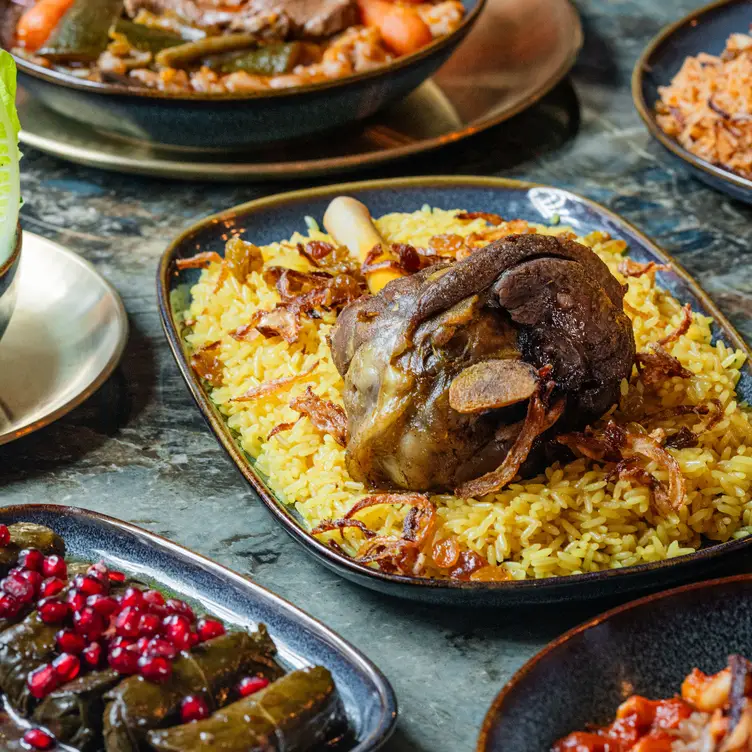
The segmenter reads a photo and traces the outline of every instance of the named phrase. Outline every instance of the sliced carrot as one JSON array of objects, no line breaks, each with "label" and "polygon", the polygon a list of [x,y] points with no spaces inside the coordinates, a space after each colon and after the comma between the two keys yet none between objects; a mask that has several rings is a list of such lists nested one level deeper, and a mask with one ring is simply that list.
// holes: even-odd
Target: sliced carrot
[{"label": "sliced carrot", "polygon": [[74,0],[39,0],[33,6],[23,13],[16,28],[16,34],[18,45],[32,52],[39,49],[45,42],[61,19],[73,4]]},{"label": "sliced carrot", "polygon": [[365,25],[377,27],[385,43],[391,50],[399,55],[405,55],[415,52],[430,43],[433,38],[430,30],[413,7],[393,3],[386,0],[357,0]]}]

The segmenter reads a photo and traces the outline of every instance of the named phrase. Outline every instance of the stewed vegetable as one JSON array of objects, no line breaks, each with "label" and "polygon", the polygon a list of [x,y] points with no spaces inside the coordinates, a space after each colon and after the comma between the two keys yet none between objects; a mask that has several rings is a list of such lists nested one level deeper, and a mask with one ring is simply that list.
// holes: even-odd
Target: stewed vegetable
[{"label": "stewed vegetable", "polygon": [[225,3],[207,3],[200,0],[37,0],[17,20],[13,51],[34,61],[91,80],[154,88],[167,92],[244,93],[311,84],[377,68],[402,55],[411,54],[458,28],[465,12],[461,0],[427,0],[406,5],[399,0],[239,0]]}]

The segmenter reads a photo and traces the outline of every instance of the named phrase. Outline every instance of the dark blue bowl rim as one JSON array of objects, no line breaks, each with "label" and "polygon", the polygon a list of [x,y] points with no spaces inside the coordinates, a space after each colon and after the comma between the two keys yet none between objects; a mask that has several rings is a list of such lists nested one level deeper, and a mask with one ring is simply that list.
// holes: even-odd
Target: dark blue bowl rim
[{"label": "dark blue bowl rim", "polygon": [[382,712],[378,725],[366,739],[360,740],[351,752],[375,752],[390,738],[396,727],[398,708],[396,696],[390,683],[378,667],[361,651],[321,621],[282,597],[231,569],[160,535],[125,521],[94,511],[67,505],[45,504],[23,504],[0,507],[0,522],[5,516],[20,519],[31,511],[62,517],[88,518],[109,527],[141,538],[170,554],[189,559],[224,580],[233,582],[245,589],[272,602],[281,609],[305,631],[314,633],[334,647],[350,664],[358,667],[377,691]]},{"label": "dark blue bowl rim", "polygon": [[494,699],[484,718],[475,752],[499,752],[489,747],[489,738],[491,730],[507,699],[516,689],[517,685],[543,661],[570,640],[587,631],[621,615],[626,612],[646,606],[651,606],[662,600],[693,591],[704,590],[735,583],[747,583],[752,585],[752,574],[741,574],[732,576],[692,583],[643,597],[609,610],[567,631],[552,641],[517,670]]},{"label": "dark blue bowl rim", "polygon": [[729,344],[743,351],[748,361],[752,363],[752,351],[718,307],[685,269],[670,255],[634,226],[601,204],[565,189],[503,178],[465,175],[446,175],[368,180],[324,186],[276,194],[244,203],[202,219],[181,233],[164,251],[157,270],[157,299],[163,330],[176,363],[193,398],[221,446],[270,512],[288,533],[318,558],[338,570],[345,570],[357,580],[368,579],[398,586],[451,591],[460,590],[482,592],[533,592],[561,588],[567,592],[589,583],[641,575],[709,560],[752,546],[752,536],[714,544],[693,553],[659,561],[575,575],[501,582],[480,582],[434,579],[385,573],[359,563],[327,546],[302,528],[292,515],[276,498],[245,457],[185,357],[179,331],[174,320],[170,303],[171,282],[174,277],[174,261],[183,243],[206,226],[220,223],[229,218],[271,208],[278,205],[347,192],[369,190],[395,191],[401,188],[429,187],[510,189],[524,191],[534,188],[551,188],[588,206],[634,235],[663,262],[672,266],[672,270],[688,287],[722,331]]},{"label": "dark blue bowl rim", "polygon": [[[644,78],[651,68],[651,60],[665,43],[669,43],[672,35],[688,26],[692,26],[704,15],[730,5],[747,4],[747,0],[715,0],[714,2],[695,10],[678,21],[664,28],[651,40],[638,59],[633,70],[631,84],[633,101],[638,113],[651,134],[659,142],[671,153],[679,159],[687,163],[700,172],[752,194],[752,181],[731,171],[700,158],[688,151],[661,129],[656,121],[653,107],[655,103],[647,103],[644,94]],[[703,51],[698,48],[697,53]]]},{"label": "dark blue bowl rim", "polygon": [[346,87],[381,78],[419,63],[460,42],[478,19],[488,0],[471,0],[474,4],[464,16],[459,26],[448,34],[438,38],[416,52],[399,57],[380,67],[339,78],[308,85],[240,94],[233,93],[213,94],[194,92],[164,92],[152,89],[132,87],[81,80],[62,72],[43,67],[16,55],[12,55],[19,71],[36,79],[77,91],[97,95],[111,96],[116,95],[136,100],[142,99],[170,103],[202,103],[207,104],[227,102],[252,101],[299,97],[324,91],[337,87]]}]

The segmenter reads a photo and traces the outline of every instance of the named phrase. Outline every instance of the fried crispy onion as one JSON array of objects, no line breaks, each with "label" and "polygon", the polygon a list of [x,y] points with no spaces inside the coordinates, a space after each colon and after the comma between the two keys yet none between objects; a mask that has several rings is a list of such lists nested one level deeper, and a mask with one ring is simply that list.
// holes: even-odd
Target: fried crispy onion
[{"label": "fried crispy onion", "polygon": [[215,388],[221,386],[223,382],[222,375],[222,363],[218,356],[219,350],[221,346],[221,341],[215,341],[194,352],[190,359],[191,366],[197,374]]},{"label": "fried crispy onion", "polygon": [[455,490],[455,494],[462,498],[478,498],[499,490],[513,480],[523,462],[527,459],[536,438],[553,425],[561,415],[565,406],[565,398],[560,398],[550,404],[551,393],[555,385],[553,381],[544,381],[545,376],[540,379],[535,391],[530,399],[526,417],[521,430],[501,465],[497,469],[477,478],[462,484]]},{"label": "fried crispy onion", "polygon": [[[361,266],[361,273],[365,276],[386,269],[392,269],[404,275],[412,274],[425,268],[443,262],[454,259],[454,256],[443,256],[431,249],[417,248],[408,244],[396,243],[391,245],[389,250],[385,253],[381,245],[377,245],[368,252]],[[382,258],[385,254],[387,258]]]},{"label": "fried crispy onion", "polygon": [[645,263],[641,263],[627,258],[619,263],[618,270],[623,276],[636,278],[648,274],[660,271],[667,271],[671,269],[671,265],[662,264],[652,261]]},{"label": "fried crispy onion", "polygon": [[263,257],[260,249],[253,244],[236,237],[229,240],[226,245],[224,258],[214,251],[200,252],[192,257],[176,260],[176,268],[179,270],[208,267],[211,263],[221,263],[222,268],[215,288],[215,292],[230,274],[239,282],[244,283],[250,271],[260,271],[263,265]]},{"label": "fried crispy onion", "polygon": [[707,415],[707,419],[703,422],[693,431],[684,426],[666,439],[664,446],[678,449],[697,446],[699,439],[699,435],[710,430],[716,426],[724,416],[723,404],[718,399],[711,399],[706,403],[702,403],[698,405],[681,405],[670,407],[648,415],[643,418],[643,422],[656,422],[678,417],[693,415],[700,417]]},{"label": "fried crispy onion", "polygon": [[270,311],[261,310],[254,312],[249,323],[229,333],[231,337],[239,341],[249,341],[255,338],[256,332],[268,338],[279,336],[290,344],[295,343],[299,337],[301,326],[299,318],[295,313],[284,306],[278,306]]},{"label": "fried crispy onion", "polygon": [[692,313],[690,304],[686,304],[682,309],[682,320],[677,328],[676,328],[657,342],[661,346],[665,346],[677,340],[688,331],[692,323]]},{"label": "fried crispy onion", "polygon": [[202,269],[207,267],[213,263],[222,263],[224,259],[216,252],[205,251],[197,254],[191,257],[178,259],[175,262],[176,268],[180,270],[200,268]]},{"label": "fried crispy onion", "polygon": [[640,378],[647,387],[654,388],[664,382],[666,378],[677,377],[687,379],[693,376],[692,372],[682,366],[678,359],[671,355],[658,342],[650,345],[650,351],[637,353],[635,359]]},{"label": "fried crispy onion", "polygon": [[256,386],[251,388],[243,394],[230,400],[233,402],[250,402],[268,394],[273,393],[308,377],[315,370],[319,363],[318,360],[299,373],[293,375],[264,382]]},{"label": "fried crispy onion", "polygon": [[[677,460],[651,436],[630,431],[618,425],[614,421],[609,421],[601,434],[590,431],[580,434],[576,433],[564,434],[556,438],[558,442],[578,450],[587,457],[599,461],[617,462],[613,475],[625,479],[634,479],[651,488],[656,505],[661,513],[666,514],[672,511],[678,511],[686,502],[686,485]],[[668,487],[637,464],[638,458],[654,462],[668,473]]]},{"label": "fried crispy onion", "polygon": [[503,218],[497,214],[486,212],[460,212],[456,214],[456,219],[464,221],[471,221],[475,219],[483,219],[490,224],[497,226],[502,224]]},{"label": "fried crispy onion", "polygon": [[342,446],[346,446],[348,438],[347,416],[343,408],[333,402],[325,400],[313,392],[312,388],[308,386],[305,393],[292,400],[290,407],[308,418],[317,429],[332,436],[336,442]]},{"label": "fried crispy onion", "polygon": [[410,510],[404,518],[402,535],[397,538],[386,536],[367,537],[353,560],[363,564],[375,563],[384,571],[402,574],[419,575],[423,569],[426,557],[423,549],[434,533],[436,522],[436,507],[425,495],[416,493],[385,493],[365,497],[357,502],[341,520],[325,520],[312,531],[313,536],[336,528],[345,527],[345,522],[353,521],[353,517],[365,508],[383,504],[410,505]]}]

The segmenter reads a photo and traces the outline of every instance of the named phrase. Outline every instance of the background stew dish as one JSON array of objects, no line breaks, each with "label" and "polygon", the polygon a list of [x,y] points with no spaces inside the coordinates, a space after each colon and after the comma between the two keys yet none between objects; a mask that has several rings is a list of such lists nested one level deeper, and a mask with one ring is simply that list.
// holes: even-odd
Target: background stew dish
[{"label": "background stew dish", "polygon": [[252,631],[230,631],[217,619],[197,615],[189,605],[101,563],[65,562],[65,541],[49,528],[27,522],[0,526],[0,569],[5,576],[0,585],[0,687],[7,706],[29,723],[23,742],[32,749],[52,749],[58,741],[85,752],[97,750],[124,752],[131,750],[207,749],[242,752],[282,744],[286,749],[305,750],[342,737],[349,731],[344,709],[329,671],[321,666],[286,672],[276,658],[277,648],[262,624]]},{"label": "background stew dish", "polygon": [[200,0],[37,0],[31,7],[11,6],[2,44],[33,63],[70,74],[79,79],[175,93],[240,94],[308,85],[371,71],[401,56],[417,52],[435,40],[454,32],[462,22],[465,6],[458,0],[425,2],[374,0],[236,0],[220,5]]}]

